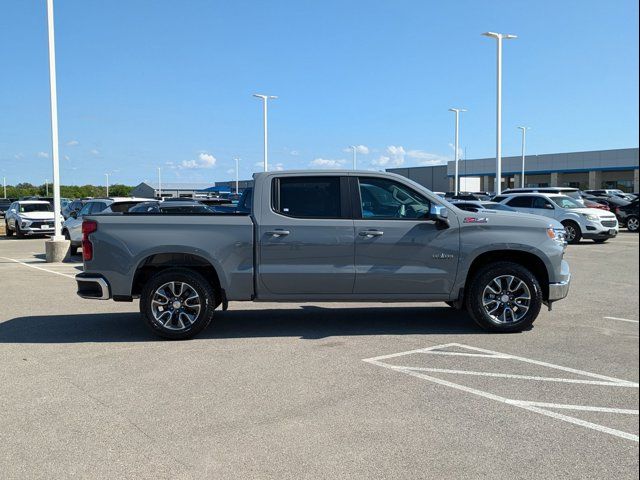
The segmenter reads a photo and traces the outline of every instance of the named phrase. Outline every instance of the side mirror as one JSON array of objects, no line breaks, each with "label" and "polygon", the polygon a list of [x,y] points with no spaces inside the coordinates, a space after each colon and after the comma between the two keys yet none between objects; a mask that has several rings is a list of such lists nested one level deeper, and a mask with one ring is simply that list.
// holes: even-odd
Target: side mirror
[{"label": "side mirror", "polygon": [[443,206],[435,204],[431,204],[429,215],[429,219],[444,223],[448,225],[448,209]]},{"label": "side mirror", "polygon": [[545,204],[545,208],[544,206],[545,209],[554,210],[554,209],[553,205],[549,204]]},{"label": "side mirror", "polygon": [[71,211],[69,215],[71,217],[75,219],[77,219],[78,215],[78,212],[76,211]]}]

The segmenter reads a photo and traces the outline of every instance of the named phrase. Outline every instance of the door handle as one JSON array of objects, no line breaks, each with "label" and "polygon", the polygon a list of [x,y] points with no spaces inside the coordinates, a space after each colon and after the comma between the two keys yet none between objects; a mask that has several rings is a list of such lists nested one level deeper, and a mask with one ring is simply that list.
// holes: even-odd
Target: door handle
[{"label": "door handle", "polygon": [[366,230],[364,231],[359,232],[360,236],[369,238],[378,237],[382,236],[385,232],[378,230]]},{"label": "door handle", "polygon": [[278,230],[264,232],[266,233],[266,235],[272,236],[277,238],[279,237],[286,236],[290,234],[290,231],[286,230],[276,229]]}]

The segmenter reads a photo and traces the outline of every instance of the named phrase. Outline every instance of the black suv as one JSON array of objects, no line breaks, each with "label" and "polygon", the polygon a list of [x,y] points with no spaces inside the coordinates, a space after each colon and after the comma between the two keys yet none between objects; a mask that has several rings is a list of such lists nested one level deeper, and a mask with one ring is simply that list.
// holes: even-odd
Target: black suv
[{"label": "black suv", "polygon": [[637,199],[626,205],[619,206],[615,208],[615,212],[621,224],[626,225],[628,231],[637,233],[639,226],[639,200]]}]

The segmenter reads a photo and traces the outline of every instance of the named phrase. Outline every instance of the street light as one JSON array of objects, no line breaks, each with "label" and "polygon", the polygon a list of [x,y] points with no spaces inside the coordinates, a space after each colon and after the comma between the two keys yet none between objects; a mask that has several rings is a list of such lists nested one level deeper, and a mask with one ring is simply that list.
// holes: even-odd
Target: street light
[{"label": "street light", "polygon": [[[59,220],[61,216],[60,207],[60,187],[59,164],[58,126],[57,103],[56,78],[55,46],[54,17],[53,0],[47,0],[48,41],[49,59],[50,101],[52,145],[53,179],[54,235],[52,239],[53,243],[65,240],[61,233],[61,225]],[[52,253],[51,258],[56,257]],[[50,256],[47,254],[48,260]]]},{"label": "street light", "polygon": [[263,103],[263,118],[264,140],[264,154],[263,158],[264,166],[264,172],[268,171],[268,137],[267,114],[267,104],[269,99],[276,99],[279,97],[274,96],[259,94],[253,94],[254,97],[262,99]]},{"label": "street light", "polygon": [[236,195],[238,194],[239,190],[239,161],[240,159],[236,157],[234,160],[235,160],[235,167],[236,165],[235,172],[235,191]]},{"label": "street light", "polygon": [[525,188],[525,159],[526,137],[526,131],[530,129],[530,128],[531,127],[521,126],[516,127],[522,131],[522,169],[521,184],[521,188]]},{"label": "street light", "polygon": [[105,173],[106,181],[106,197],[109,197],[109,173]]},{"label": "street light", "polygon": [[481,35],[497,39],[497,103],[496,126],[496,193],[501,194],[502,168],[501,135],[502,113],[502,43],[503,39],[514,39],[518,37],[516,35],[491,32],[486,32]]},{"label": "street light", "polygon": [[353,170],[356,170],[357,168],[357,146],[353,145],[352,145],[348,147],[352,149],[352,156]]},{"label": "street light", "polygon": [[157,167],[158,177],[158,198],[161,199],[162,199],[162,192],[161,173],[161,167]]},{"label": "street light", "polygon": [[459,116],[461,112],[466,112],[466,109],[455,108],[451,108],[448,110],[455,113],[455,185],[454,189],[455,195],[458,195],[459,187]]}]

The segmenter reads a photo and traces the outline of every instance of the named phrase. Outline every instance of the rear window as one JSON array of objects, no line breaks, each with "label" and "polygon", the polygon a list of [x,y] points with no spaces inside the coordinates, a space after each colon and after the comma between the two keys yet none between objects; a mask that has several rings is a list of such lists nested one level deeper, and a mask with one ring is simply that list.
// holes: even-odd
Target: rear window
[{"label": "rear window", "polygon": [[285,177],[274,180],[275,184],[273,203],[273,210],[285,216],[304,218],[341,218],[340,178],[336,176],[330,177]]},{"label": "rear window", "polygon": [[130,208],[142,202],[137,202],[133,201],[131,202],[124,202],[112,203],[110,206],[111,211],[116,213],[120,213],[129,211]]}]

